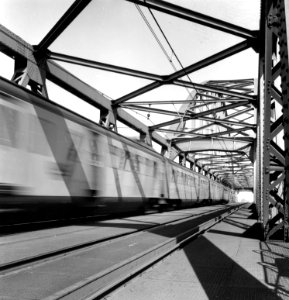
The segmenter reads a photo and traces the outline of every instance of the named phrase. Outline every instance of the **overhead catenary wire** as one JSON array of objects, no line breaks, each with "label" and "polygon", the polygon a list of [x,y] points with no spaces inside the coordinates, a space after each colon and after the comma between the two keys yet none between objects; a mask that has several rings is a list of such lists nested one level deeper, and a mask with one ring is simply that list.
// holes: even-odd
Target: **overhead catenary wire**
[{"label": "overhead catenary wire", "polygon": [[[163,37],[167,43],[169,47],[179,64],[181,68],[181,69],[186,77],[187,77],[189,81],[192,85],[196,91],[198,94],[199,92],[199,90],[197,89],[189,76],[189,75],[186,71],[185,73],[184,67],[178,56],[174,50],[166,35],[163,30],[151,9],[149,7],[148,9],[157,26],[162,34]],[[190,91],[186,88],[189,94],[190,97],[191,95]],[[208,108],[207,104],[205,104],[207,108]]]},{"label": "overhead catenary wire", "polygon": [[[184,70],[184,67],[178,56],[174,50],[172,46],[162,28],[160,24],[154,14],[150,8],[148,8],[149,11],[153,19],[161,33],[172,53],[178,62],[185,75],[193,86],[195,86],[194,85],[189,76]],[[150,23],[142,11],[139,5],[135,4],[136,7],[143,19],[146,24],[155,38],[160,47],[167,58],[171,64],[175,71],[177,71],[177,69],[168,53],[167,52],[161,42],[154,30],[150,24]],[[178,114],[181,119],[185,116],[188,109],[185,111],[182,117],[180,117],[179,113],[174,104],[173,104]],[[191,95],[190,91],[186,88],[186,89],[188,93],[190,97]],[[203,102],[207,108],[208,109],[209,109],[208,105],[204,102]],[[195,88],[194,88],[198,94],[199,91]]]},{"label": "overhead catenary wire", "polygon": [[[188,79],[193,86],[197,93],[199,93],[198,89],[195,87],[188,74],[185,72],[184,67],[178,56],[174,50],[171,44],[158,21],[153,12],[149,7],[148,9],[152,17],[163,37],[170,49],[172,53],[178,62],[184,74]],[[135,4],[142,17],[147,25],[150,29],[150,30],[153,34],[161,48],[164,52],[167,58],[172,65],[175,71],[177,71],[177,70],[175,66],[172,61],[172,60],[160,41],[149,22],[147,18],[146,18],[139,5]],[[180,117],[179,113],[174,104],[173,105],[180,118],[184,118],[188,109],[185,111],[182,117]],[[186,89],[188,93],[190,97],[191,95],[190,91],[186,88]],[[207,104],[204,102],[205,106],[206,104],[207,109],[209,109]]]},{"label": "overhead catenary wire", "polygon": [[[187,76],[188,79],[193,86],[195,86],[194,85],[189,76],[184,70],[184,67],[178,56],[174,50],[172,46],[164,32],[160,25],[155,16],[150,8],[148,8],[149,11],[157,26],[162,34],[163,37],[167,43],[172,53],[175,57],[181,67],[182,70],[185,76]],[[187,90],[190,96],[191,92],[187,89]],[[197,91],[196,87],[195,90]]]},{"label": "overhead catenary wire", "polygon": [[[144,21],[152,34],[157,42],[162,51],[170,63],[174,70],[175,71],[177,71],[178,70],[167,51],[158,37],[154,30],[149,21],[141,9],[141,8],[139,5],[135,4],[135,6]],[[166,42],[168,43],[170,48],[171,48],[172,52],[173,55],[176,56],[175,52],[169,43],[169,42],[165,36],[165,38]],[[173,105],[180,118],[182,118],[179,114],[178,110],[176,108],[174,103]],[[187,91],[190,96],[190,91],[186,88]],[[162,34],[164,35],[163,31],[161,29]],[[160,28],[160,27],[157,22],[158,27]],[[154,20],[156,21],[155,17]],[[177,59],[178,61],[180,60],[178,59]]]},{"label": "overhead catenary wire", "polygon": [[[168,39],[161,26],[154,14],[150,8],[148,8],[150,14],[162,35],[167,44],[171,51],[171,56],[170,56],[160,40],[157,35],[149,21],[144,14],[139,5],[135,4],[136,7],[141,16],[144,21],[157,42],[162,51],[172,66],[175,71],[177,71],[177,69],[175,65],[172,60],[172,56],[174,56],[184,73],[184,74],[188,79],[193,86],[194,86],[194,85],[189,76],[190,75],[185,72],[183,65]],[[225,144],[224,140],[221,146],[221,141],[217,140],[220,145],[224,150],[224,151],[228,151],[228,149],[226,143]],[[174,107],[180,118],[181,119],[185,118],[184,117],[189,109],[188,107],[184,113],[183,112],[182,118],[180,115],[174,104],[173,105]],[[189,97],[191,94],[187,87],[186,89],[188,93]],[[208,109],[209,109],[208,105],[204,102],[203,102],[207,108]],[[200,92],[194,87],[194,88],[198,94]],[[216,129],[220,132],[220,127]],[[215,118],[216,118],[216,114],[213,114]]]},{"label": "overhead catenary wire", "polygon": [[[155,124],[150,118],[146,118],[148,117],[144,115],[133,109],[131,110],[136,114],[141,116],[141,117],[145,118],[150,121],[152,125],[156,125]],[[168,139],[167,135],[165,133],[165,137]]]},{"label": "overhead catenary wire", "polygon": [[157,42],[162,51],[167,58],[168,60],[171,64],[174,70],[177,71],[177,69],[169,55],[158,37],[150,23],[142,11],[139,5],[135,4],[136,7],[139,13],[149,29],[152,34]]}]

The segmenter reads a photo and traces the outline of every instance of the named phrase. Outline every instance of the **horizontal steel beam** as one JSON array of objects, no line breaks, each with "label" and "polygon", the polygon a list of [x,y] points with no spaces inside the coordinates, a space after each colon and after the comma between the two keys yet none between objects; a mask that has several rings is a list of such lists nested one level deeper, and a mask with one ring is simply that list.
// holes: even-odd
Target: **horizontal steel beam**
[{"label": "horizontal steel beam", "polygon": [[132,92],[116,100],[112,101],[112,104],[115,106],[117,106],[122,103],[126,101],[141,95],[154,89],[160,87],[164,83],[157,81],[150,84]]},{"label": "horizontal steel beam", "polygon": [[239,98],[240,100],[244,99],[245,100],[249,100],[253,102],[256,102],[256,96],[237,92],[228,90],[229,89],[218,88],[220,87],[211,86],[208,84],[199,84],[194,82],[190,82],[182,80],[175,80],[172,82],[176,85],[194,89],[198,91],[199,90],[210,92],[218,93],[220,94],[232,96]]},{"label": "horizontal steel beam", "polygon": [[199,119],[210,122],[223,124],[227,124],[235,126],[240,126],[249,127],[253,129],[257,128],[256,127],[256,125],[254,124],[239,122],[231,121],[224,119],[215,119],[207,117],[200,117]]},{"label": "horizontal steel beam", "polygon": [[[210,135],[207,135],[203,134],[202,137],[204,137],[205,141],[206,139],[215,140],[225,140],[232,141],[249,142],[253,142],[254,140],[254,138],[248,137],[210,137]],[[195,138],[187,138],[177,137],[172,140],[172,141],[175,145],[176,144],[184,142],[195,141],[201,142],[202,141],[198,138],[194,139]]]},{"label": "horizontal steel beam", "polygon": [[66,70],[62,67],[56,63],[52,61],[47,61],[47,78],[57,85],[68,91],[87,102],[92,105],[100,109],[111,110],[111,105],[109,100],[98,91]]},{"label": "horizontal steel beam", "polygon": [[[209,147],[205,149],[190,150],[184,151],[181,152],[187,153],[191,153],[198,154],[198,152],[202,153],[202,156],[204,153],[202,152],[208,152],[215,151],[228,153],[234,153],[242,155],[246,155],[246,152],[243,151],[239,149],[237,150],[227,149],[219,148],[221,149],[209,148]],[[232,154],[230,154],[231,157]]]},{"label": "horizontal steel beam", "polygon": [[171,82],[178,79],[179,78],[192,73],[208,66],[231,56],[247,49],[251,47],[251,46],[250,42],[246,40],[247,41],[242,41],[242,42],[226,49],[195,63],[176,72],[170,75],[166,78],[166,81]]},{"label": "horizontal steel beam", "polygon": [[220,169],[224,171],[225,171],[225,168],[230,168],[234,170],[239,170],[244,172],[244,174],[247,174],[246,167],[245,167],[235,164],[231,165],[233,164],[227,165],[229,164],[224,165],[226,164],[220,165],[222,164],[216,164],[212,163],[214,164],[203,164],[204,167],[206,167],[211,170],[214,169]]},{"label": "horizontal steel beam", "polygon": [[207,135],[196,133],[191,132],[177,131],[179,130],[166,129],[158,128],[160,129],[156,129],[155,131],[160,132],[162,132],[174,134],[178,134],[183,136],[187,136],[202,137],[206,136],[207,138]]},{"label": "horizontal steel beam", "polygon": [[68,55],[49,51],[47,53],[47,57],[54,60],[83,66],[107,71],[122,74],[141,78],[156,81],[162,81],[164,80],[164,76],[162,76],[154,74],[122,67],[117,66],[103,63],[78,57]]},{"label": "horizontal steel beam", "polygon": [[177,137],[172,140],[172,143],[177,145],[178,144],[190,142],[194,142],[201,143],[204,141],[216,141],[214,142],[221,140],[226,141],[237,142],[252,143],[254,140],[254,138],[248,137],[210,137],[204,134],[202,137],[190,138],[182,138]]},{"label": "horizontal steel beam", "polygon": [[238,103],[228,105],[219,107],[218,108],[209,110],[194,114],[195,113],[191,113],[188,117],[188,113],[187,112],[186,116],[177,118],[176,119],[165,122],[151,126],[149,127],[151,131],[159,128],[164,127],[178,123],[181,121],[185,121],[193,119],[197,119],[206,115],[219,112],[230,109],[240,106],[240,104]]},{"label": "horizontal steel beam", "polygon": [[[48,79],[79,97],[83,99],[87,102],[101,109],[112,110],[111,105],[111,101],[106,98],[100,94],[97,90],[85,83],[58,65],[54,62],[48,61],[47,65],[48,69],[47,75]],[[132,128],[138,132],[147,133],[148,131],[148,127],[130,114],[118,107],[117,112],[117,119],[128,126]],[[161,136],[153,132],[152,139],[158,143],[163,146],[168,147],[167,141]]]},{"label": "horizontal steel beam", "polygon": [[[160,105],[177,104],[183,104],[197,102],[202,102],[202,100],[197,100],[197,101],[192,99],[193,100],[160,100],[142,101],[135,101],[125,102],[120,105],[120,106],[125,108],[126,106],[133,105]],[[210,100],[213,102],[214,102],[214,100]]]},{"label": "horizontal steel beam", "polygon": [[[238,132],[233,136],[237,136],[239,134],[246,136],[250,136],[251,135],[243,131],[247,131],[245,130],[247,129],[243,130],[243,128],[247,128],[248,128],[252,130],[253,131],[254,131],[252,127],[251,126],[240,128],[239,127],[240,131]],[[233,127],[232,127],[225,124],[222,124],[218,125],[229,130],[233,130],[237,128]]]},{"label": "horizontal steel beam", "polygon": [[[174,84],[181,85],[182,80],[178,83],[177,79],[205,67],[217,62],[225,58],[229,57],[246,49],[250,47],[250,41],[243,41],[243,42],[228,48],[220,52],[206,58],[185,68],[170,75],[164,76],[162,80],[154,82],[122,97],[113,101],[113,106],[117,106],[124,102],[133,98],[139,96],[164,84]],[[234,95],[241,94],[243,99],[248,99],[245,94],[238,93]],[[194,86],[194,84],[191,85]],[[251,99],[251,97],[248,98]]]},{"label": "horizontal steel beam", "polygon": [[[223,160],[227,161],[230,157],[231,160],[233,156],[233,159],[238,158],[240,158],[242,155],[238,153],[234,154],[226,155],[214,155],[208,154],[208,156],[204,156],[198,157],[195,158],[196,161],[207,160],[218,158],[218,160],[222,161]],[[204,155],[203,153],[202,155]]]},{"label": "horizontal steel beam", "polygon": [[[188,131],[187,133],[194,133],[201,130],[205,129],[214,125],[215,124],[207,124],[202,126]],[[180,136],[184,135],[182,134],[178,135]],[[159,130],[158,128],[157,132]]]},{"label": "horizontal steel beam", "polygon": [[233,165],[231,164],[236,165],[244,167],[248,166],[252,166],[252,162],[248,161],[249,160],[244,161],[240,160],[237,161],[232,158],[229,156],[228,155],[227,160],[220,160],[219,158],[210,160],[209,162],[203,164],[206,165],[226,165],[228,164]]},{"label": "horizontal steel beam", "polygon": [[159,0],[127,0],[127,1],[153,9],[164,13],[196,23],[218,30],[231,34],[244,38],[249,38],[253,39],[257,38],[256,32],[252,31],[230,23],[208,16],[174,4]]},{"label": "horizontal steel beam", "polygon": [[228,171],[233,171],[231,172],[238,171],[242,171],[242,168],[238,167],[224,167],[220,168],[214,167],[213,168],[209,168],[211,172],[218,172],[218,170],[225,171],[223,172]]},{"label": "horizontal steel beam", "polygon": [[[224,120],[228,120],[235,117],[243,114],[248,113],[248,112],[253,110],[253,108],[249,107],[251,108],[246,108],[242,110],[239,110],[234,113],[233,113],[228,116],[224,118]],[[237,121],[243,122],[244,120],[244,119],[243,120],[239,120]],[[248,117],[247,119],[249,119]]]},{"label": "horizontal steel beam", "polygon": [[149,128],[151,131],[154,130],[171,125],[176,124],[182,121],[192,120],[191,119],[193,118],[191,117],[180,117],[176,118],[172,120],[158,124],[151,126],[149,126]]},{"label": "horizontal steel beam", "polygon": [[227,175],[227,177],[234,177],[244,179],[246,177],[250,177],[253,175],[250,173],[241,173],[237,172],[233,174],[234,173],[229,173],[228,171],[224,171],[220,170],[219,172],[218,170],[218,174]]},{"label": "horizontal steel beam", "polygon": [[234,164],[233,162],[233,164],[228,162],[227,164],[221,163],[206,163],[202,165],[208,167],[211,169],[215,167],[219,167],[221,166],[223,168],[227,168],[225,167],[232,168],[238,168],[242,169],[238,164]]},{"label": "horizontal steel beam", "polygon": [[[45,71],[48,79],[54,83],[94,106],[102,110],[112,111],[111,101],[97,90],[81,80],[66,70],[55,62],[48,59]],[[12,57],[19,56],[26,59],[38,70],[40,67],[34,57],[34,50],[32,46],[0,24],[0,43],[5,49],[5,53]],[[117,119],[132,128],[141,133],[148,133],[148,127],[137,119],[132,116],[124,110],[118,107],[117,112],[118,114]],[[153,132],[152,135],[152,139],[159,144],[165,147],[169,147],[167,141],[161,136]],[[0,78],[0,88],[10,90],[11,86],[16,85],[8,81]]]},{"label": "horizontal steel beam", "polygon": [[243,101],[240,103],[234,103],[223,106],[222,106],[208,110],[203,111],[198,113],[193,113],[192,116],[195,119],[197,119],[206,115],[209,115],[221,112],[238,107],[242,106],[246,106],[250,103],[248,101],[244,103]]},{"label": "horizontal steel beam", "polygon": [[127,105],[123,108],[129,109],[142,111],[154,113],[169,115],[177,117],[180,115],[178,112],[174,111],[172,111],[160,109],[150,107],[146,107],[135,105]]},{"label": "horizontal steel beam", "polygon": [[200,103],[204,103],[209,104],[218,102],[242,102],[245,104],[249,103],[246,101],[248,100],[232,99],[233,100],[229,99],[228,100],[221,98],[216,98],[212,97],[209,99],[201,99],[181,100],[160,100],[140,101],[135,101],[125,102],[120,105],[123,107],[125,107],[127,105],[160,105],[177,104],[181,104]]}]

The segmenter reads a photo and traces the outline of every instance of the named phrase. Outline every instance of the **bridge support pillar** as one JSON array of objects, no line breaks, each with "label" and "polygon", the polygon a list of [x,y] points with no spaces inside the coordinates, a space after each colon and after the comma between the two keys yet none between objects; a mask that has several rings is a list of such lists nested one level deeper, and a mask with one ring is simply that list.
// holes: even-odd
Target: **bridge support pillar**
[{"label": "bridge support pillar", "polygon": [[[264,238],[267,239],[279,230],[283,230],[283,239],[288,242],[288,210],[289,188],[289,82],[288,45],[289,23],[289,3],[285,0],[267,0],[262,3],[260,34],[261,45],[260,49],[259,72],[259,83],[258,132],[257,137],[258,143],[256,151],[256,201],[259,214],[259,218],[264,228]],[[258,186],[259,181],[260,189]]]}]

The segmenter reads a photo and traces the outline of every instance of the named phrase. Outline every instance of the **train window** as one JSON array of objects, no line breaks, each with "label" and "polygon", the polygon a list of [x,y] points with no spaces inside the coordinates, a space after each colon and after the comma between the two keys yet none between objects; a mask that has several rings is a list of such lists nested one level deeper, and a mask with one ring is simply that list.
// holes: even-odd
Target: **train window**
[{"label": "train window", "polygon": [[153,163],[153,176],[154,178],[157,177],[157,163],[155,160]]},{"label": "train window", "polygon": [[[29,152],[36,153],[38,154],[47,156],[49,153],[47,141],[48,137],[45,135],[45,131],[48,135],[50,132],[54,132],[55,127],[54,123],[51,122],[45,119],[39,118],[34,115],[30,115],[29,134],[29,143],[28,148]],[[42,128],[46,128],[44,132]]]},{"label": "train window", "polygon": [[17,147],[17,132],[19,132],[19,115],[18,111],[15,110],[5,106],[1,105],[0,108],[0,144],[12,147]]},{"label": "train window", "polygon": [[71,132],[67,131],[66,134],[66,138],[68,145],[68,149],[66,157],[67,161],[76,161],[78,157],[78,152],[81,145],[82,137],[78,132]]},{"label": "train window", "polygon": [[136,156],[138,156],[139,166],[139,171],[141,174],[145,174],[145,168],[146,170],[145,166],[146,168],[145,163],[145,158],[143,156],[139,155]]},{"label": "train window", "polygon": [[109,150],[111,155],[118,156],[120,153],[120,148],[114,145],[109,145]]},{"label": "train window", "polygon": [[120,160],[122,156],[121,149],[118,147],[109,143],[109,150],[111,157],[111,167],[114,168],[120,168]]},{"label": "train window", "polygon": [[174,180],[177,184],[178,182],[178,171],[177,170],[173,170],[174,178]]},{"label": "train window", "polygon": [[120,169],[125,170],[129,170],[129,165],[128,161],[130,158],[130,152],[127,150],[123,150],[125,151],[121,151],[120,161],[119,168]]},{"label": "train window", "polygon": [[139,155],[136,154],[132,156],[133,161],[134,163],[134,167],[136,172],[139,173],[140,169],[140,166]]},{"label": "train window", "polygon": [[98,134],[94,132],[92,132],[92,137],[90,141],[90,145],[91,159],[93,165],[95,165],[97,164],[99,160],[99,156],[98,141]]},{"label": "train window", "polygon": [[149,176],[153,176],[153,168],[151,160],[149,158],[145,158],[145,175]]},{"label": "train window", "polygon": [[175,173],[174,169],[172,169],[171,176],[171,180],[172,182],[175,181],[175,177],[176,179],[175,174]]},{"label": "train window", "polygon": [[179,181],[182,185],[183,181],[183,175],[185,175],[181,172],[179,172]]}]

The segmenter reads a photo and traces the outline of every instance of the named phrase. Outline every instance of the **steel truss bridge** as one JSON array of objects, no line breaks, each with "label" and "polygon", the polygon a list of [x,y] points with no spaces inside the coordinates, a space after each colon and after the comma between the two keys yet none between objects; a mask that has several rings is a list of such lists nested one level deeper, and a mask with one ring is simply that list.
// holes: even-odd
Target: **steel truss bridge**
[{"label": "steel truss bridge", "polygon": [[[288,69],[289,3],[285,0],[261,0],[260,30],[254,31],[160,0],[127,0],[142,9],[148,9],[152,12],[156,11],[241,38],[241,42],[201,60],[166,75],[155,74],[51,51],[49,47],[78,16],[84,10],[89,6],[90,0],[76,0],[45,36],[38,45],[31,45],[0,24],[0,51],[14,60],[14,74],[10,82],[0,77],[0,89],[5,90],[11,84],[28,88],[34,93],[48,98],[46,79],[87,102],[100,110],[100,118],[99,123],[117,132],[117,120],[138,132],[140,141],[149,145],[155,142],[161,146],[161,153],[172,159],[179,159],[180,164],[188,165],[192,169],[235,189],[254,190],[259,220],[264,230],[264,238],[268,239],[278,230],[283,230],[284,240],[289,241],[288,219],[289,185],[289,73]],[[150,83],[117,99],[110,99],[60,66],[59,61],[150,80]],[[187,80],[187,76],[199,70],[250,48],[259,54],[259,74],[257,79],[251,79],[207,81],[200,84]],[[178,100],[157,100],[138,101],[137,97],[165,85],[173,85],[191,90],[188,99]],[[170,119],[151,126],[147,126],[134,117],[128,110],[144,111],[150,114],[164,115]],[[179,111],[168,110],[164,108],[168,104],[182,104]]]}]

